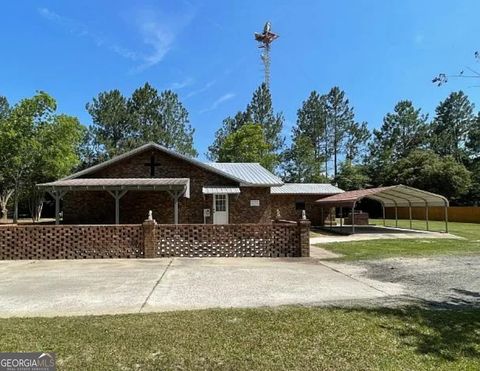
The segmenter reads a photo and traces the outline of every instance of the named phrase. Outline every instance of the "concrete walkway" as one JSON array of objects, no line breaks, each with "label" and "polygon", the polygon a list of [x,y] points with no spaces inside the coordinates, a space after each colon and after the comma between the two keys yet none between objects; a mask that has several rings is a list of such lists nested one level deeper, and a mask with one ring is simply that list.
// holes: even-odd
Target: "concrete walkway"
[{"label": "concrete walkway", "polygon": [[177,258],[173,259],[58,260],[54,261],[0,261],[0,316],[42,316],[131,313],[209,308],[275,306],[291,304],[310,305],[319,305],[333,302],[383,298],[402,293],[402,285],[388,284],[360,278],[344,273],[313,258],[272,259],[268,258]]},{"label": "concrete walkway", "polygon": [[420,231],[396,228],[380,227],[369,226],[368,229],[371,231],[363,233],[361,230],[362,227],[358,226],[357,229],[360,233],[349,235],[327,235],[310,238],[310,244],[312,245],[324,243],[343,242],[362,241],[382,239],[417,239],[421,238],[450,239],[463,239],[463,238],[449,233],[426,231]]}]

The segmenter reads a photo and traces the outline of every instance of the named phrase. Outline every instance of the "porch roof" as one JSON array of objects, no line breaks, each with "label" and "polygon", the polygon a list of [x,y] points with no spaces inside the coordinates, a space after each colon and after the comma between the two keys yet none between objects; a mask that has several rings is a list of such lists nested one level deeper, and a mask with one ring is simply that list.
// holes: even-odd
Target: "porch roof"
[{"label": "porch roof", "polygon": [[353,207],[359,201],[364,198],[368,198],[378,201],[385,207],[416,207],[449,206],[448,200],[443,196],[403,185],[392,186],[351,191],[350,191],[327,197],[316,201],[317,204],[326,207]]},{"label": "porch roof", "polygon": [[189,191],[190,178],[76,178],[74,179],[64,179],[48,183],[38,184],[38,187],[46,190],[57,191],[93,191],[104,190],[108,191],[121,190],[133,190],[156,191],[185,190],[188,198]]},{"label": "porch roof", "polygon": [[204,194],[240,194],[240,191],[241,192],[239,187],[225,186],[205,186],[207,187],[203,187],[202,192]]}]

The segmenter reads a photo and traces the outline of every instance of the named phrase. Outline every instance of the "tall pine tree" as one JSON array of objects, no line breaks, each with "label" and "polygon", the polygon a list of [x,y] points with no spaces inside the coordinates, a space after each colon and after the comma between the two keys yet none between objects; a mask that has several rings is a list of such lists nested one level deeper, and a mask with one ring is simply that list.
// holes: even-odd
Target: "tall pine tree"
[{"label": "tall pine tree", "polygon": [[338,170],[339,158],[343,150],[343,142],[345,138],[345,134],[348,128],[354,125],[354,115],[353,110],[349,105],[349,101],[346,97],[344,92],[338,87],[333,87],[327,95],[326,98],[326,103],[327,123],[326,128],[327,134],[330,138],[330,143],[326,150],[326,158],[333,157],[333,174],[336,178]]},{"label": "tall pine tree", "polygon": [[[118,154],[132,149],[138,146],[152,141],[186,155],[196,156],[197,153],[193,145],[193,138],[194,130],[190,125],[187,111],[180,101],[177,94],[168,90],[160,93],[147,82],[145,85],[135,90],[130,98],[126,98],[117,90],[100,93],[92,102],[87,104],[87,110],[92,115],[93,124],[83,150],[90,162],[94,162],[91,157],[95,156],[97,160],[114,156]],[[98,151],[94,155],[91,151]]]},{"label": "tall pine tree", "polygon": [[468,155],[466,145],[469,134],[474,126],[476,119],[474,112],[474,105],[462,91],[457,92],[453,92],[443,101],[436,107],[436,115],[432,123],[432,149],[438,154],[442,156],[449,155],[453,156],[455,160],[463,163],[467,163]]},{"label": "tall pine tree", "polygon": [[389,113],[384,117],[381,129],[373,129],[373,139],[369,146],[368,170],[371,178],[375,185],[387,184],[391,178],[394,163],[400,159],[409,155],[413,150],[425,148],[428,140],[427,133],[427,115],[422,114],[420,109],[416,109],[411,101],[401,101],[396,104],[393,113]]},{"label": "tall pine tree", "polygon": [[245,110],[237,113],[233,118],[229,117],[224,120],[220,129],[216,132],[214,141],[208,149],[207,157],[213,161],[218,160],[219,156],[219,151],[225,139],[231,134],[247,123],[253,123],[261,126],[266,139],[269,144],[271,153],[278,155],[282,149],[284,144],[284,140],[282,133],[284,118],[282,114],[274,112],[271,94],[267,86],[263,83],[253,94],[251,102],[247,106]]}]

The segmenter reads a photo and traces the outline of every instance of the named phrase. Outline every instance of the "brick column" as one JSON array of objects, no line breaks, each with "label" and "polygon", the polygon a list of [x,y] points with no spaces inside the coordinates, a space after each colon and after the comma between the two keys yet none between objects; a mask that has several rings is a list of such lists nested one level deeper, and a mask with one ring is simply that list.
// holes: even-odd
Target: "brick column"
[{"label": "brick column", "polygon": [[299,239],[300,257],[309,257],[310,255],[310,235],[309,237],[311,222],[308,220],[299,220],[297,223],[298,228],[299,232]]},{"label": "brick column", "polygon": [[156,243],[155,238],[155,231],[156,221],[152,219],[152,220],[146,219],[142,225],[143,229],[144,241],[144,258],[155,258]]}]

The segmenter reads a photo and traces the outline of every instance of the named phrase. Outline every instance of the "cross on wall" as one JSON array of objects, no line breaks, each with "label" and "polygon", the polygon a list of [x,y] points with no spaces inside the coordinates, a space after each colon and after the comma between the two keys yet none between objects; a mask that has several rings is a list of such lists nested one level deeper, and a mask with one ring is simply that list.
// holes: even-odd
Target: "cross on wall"
[{"label": "cross on wall", "polygon": [[160,163],[155,162],[155,156],[153,153],[150,158],[150,162],[143,165],[151,167],[150,168],[150,176],[153,177],[155,176],[155,167],[159,166],[162,164]]}]

